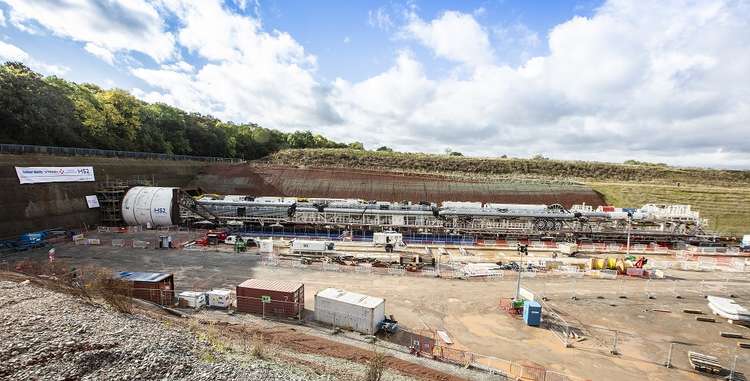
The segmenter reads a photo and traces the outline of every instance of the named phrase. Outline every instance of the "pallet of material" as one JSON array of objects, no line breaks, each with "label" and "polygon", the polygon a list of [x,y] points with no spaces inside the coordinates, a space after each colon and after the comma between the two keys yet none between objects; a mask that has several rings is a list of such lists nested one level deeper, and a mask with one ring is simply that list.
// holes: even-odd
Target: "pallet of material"
[{"label": "pallet of material", "polygon": [[718,357],[712,356],[690,351],[688,353],[688,358],[690,365],[696,370],[715,374],[719,374],[725,369],[718,362]]}]

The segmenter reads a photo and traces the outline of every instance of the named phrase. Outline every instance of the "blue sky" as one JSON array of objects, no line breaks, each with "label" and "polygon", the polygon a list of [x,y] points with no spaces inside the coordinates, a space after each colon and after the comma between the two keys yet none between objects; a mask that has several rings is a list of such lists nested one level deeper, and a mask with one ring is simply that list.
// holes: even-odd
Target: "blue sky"
[{"label": "blue sky", "polygon": [[[433,19],[448,9],[473,14],[488,27],[511,27],[522,24],[541,38],[555,26],[577,15],[589,16],[602,1],[524,1],[520,0],[474,1],[428,1],[408,3],[373,1],[273,1],[258,1],[258,6],[250,5],[241,10],[235,2],[225,2],[225,6],[237,13],[253,17],[260,16],[264,29],[286,31],[318,58],[318,75],[323,79],[333,80],[339,77],[352,81],[363,80],[388,69],[393,60],[394,51],[405,48],[412,49],[419,58],[429,62],[428,69],[435,74],[450,70],[450,66],[413,41],[394,37],[389,29],[396,29],[396,23],[403,22],[404,14],[413,5],[425,19]],[[83,43],[48,33],[32,34],[15,28],[8,22],[5,28],[0,29],[4,41],[12,43],[40,60],[68,68],[63,77],[80,82],[93,82],[106,87],[148,87],[147,83],[132,77],[126,67],[113,66],[85,52]],[[390,17],[394,25],[387,30],[372,24],[372,17],[380,10]],[[520,63],[518,55],[501,53],[501,60],[516,65]],[[154,66],[153,60],[137,53],[132,53],[143,66]],[[201,58],[184,51],[187,63],[201,62]],[[167,18],[168,29],[173,30],[179,26],[179,19]],[[531,50],[540,54],[547,52],[547,46],[541,42]],[[9,5],[0,3],[0,8],[6,16],[10,14]]]},{"label": "blue sky", "polygon": [[384,144],[399,150],[437,152],[452,149],[472,155],[529,157],[537,154],[564,159],[620,161],[634,159],[693,166],[750,168],[750,149],[744,142],[750,120],[750,73],[750,6],[747,0],[586,1],[366,1],[126,0],[0,0],[0,60],[19,60],[44,73],[107,87],[120,87],[149,102],[162,102],[240,123],[251,122],[287,131],[306,129],[343,141],[362,141],[370,149]]}]

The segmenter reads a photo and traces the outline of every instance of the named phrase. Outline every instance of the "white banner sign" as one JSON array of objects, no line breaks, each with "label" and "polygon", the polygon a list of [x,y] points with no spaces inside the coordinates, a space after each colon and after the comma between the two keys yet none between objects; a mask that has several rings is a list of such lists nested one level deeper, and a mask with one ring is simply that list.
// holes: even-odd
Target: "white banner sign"
[{"label": "white banner sign", "polygon": [[95,181],[93,166],[85,167],[15,167],[19,179],[21,184],[49,183],[52,182],[90,182]]},{"label": "white banner sign", "polygon": [[88,206],[88,208],[99,208],[100,206],[98,199],[96,195],[89,195],[85,196]]}]

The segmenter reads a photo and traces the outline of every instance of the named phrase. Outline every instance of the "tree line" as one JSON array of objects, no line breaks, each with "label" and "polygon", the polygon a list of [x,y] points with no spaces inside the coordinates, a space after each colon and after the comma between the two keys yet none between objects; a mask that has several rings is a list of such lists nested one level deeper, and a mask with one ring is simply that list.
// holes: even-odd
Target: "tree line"
[{"label": "tree line", "polygon": [[92,84],[71,82],[55,76],[44,76],[17,62],[7,62],[0,67],[0,143],[38,145],[137,151],[173,154],[257,159],[286,148],[342,148],[365,149],[360,142],[346,144],[333,141],[307,130],[288,133],[262,127],[254,123],[240,124],[225,122],[208,115],[187,112],[165,104],[143,102],[122,89],[104,89]]}]

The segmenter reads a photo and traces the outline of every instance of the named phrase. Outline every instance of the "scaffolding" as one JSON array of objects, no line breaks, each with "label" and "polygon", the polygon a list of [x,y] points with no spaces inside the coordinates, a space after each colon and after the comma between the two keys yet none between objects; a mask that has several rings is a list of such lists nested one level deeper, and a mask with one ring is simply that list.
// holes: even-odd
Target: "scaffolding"
[{"label": "scaffolding", "polygon": [[123,199],[127,190],[135,186],[155,186],[153,179],[147,179],[139,177],[132,179],[111,179],[107,177],[100,185],[96,192],[100,207],[100,224],[106,226],[125,226],[121,211]]}]

